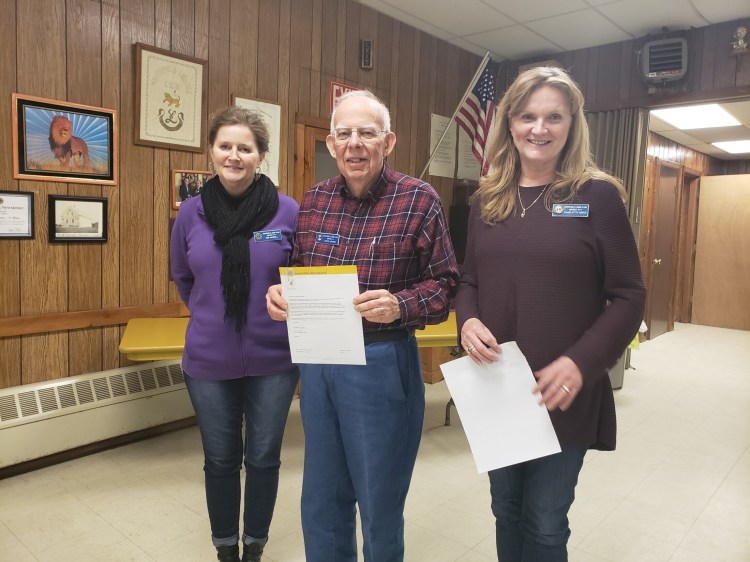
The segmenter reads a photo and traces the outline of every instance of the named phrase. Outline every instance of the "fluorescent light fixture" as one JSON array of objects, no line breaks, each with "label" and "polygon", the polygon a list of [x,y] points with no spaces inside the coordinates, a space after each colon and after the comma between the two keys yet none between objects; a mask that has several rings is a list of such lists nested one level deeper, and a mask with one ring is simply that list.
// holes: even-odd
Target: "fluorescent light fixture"
[{"label": "fluorescent light fixture", "polygon": [[652,110],[651,113],[660,119],[681,130],[685,130],[734,126],[741,124],[725,110],[717,104],[704,104],[702,105],[677,107],[673,108]]},{"label": "fluorescent light fixture", "polygon": [[711,144],[722,150],[731,154],[739,154],[750,153],[750,140],[744,140],[740,141],[735,141],[717,142]]}]

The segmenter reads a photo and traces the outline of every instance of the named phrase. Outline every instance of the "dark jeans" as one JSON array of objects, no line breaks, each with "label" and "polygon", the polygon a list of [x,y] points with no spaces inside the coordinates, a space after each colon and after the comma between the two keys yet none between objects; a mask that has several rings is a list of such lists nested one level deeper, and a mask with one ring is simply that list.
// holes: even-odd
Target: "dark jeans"
[{"label": "dark jeans", "polygon": [[489,472],[492,500],[492,510],[496,520],[496,539],[498,559],[504,562],[567,562],[567,542],[570,535],[567,514],[574,500],[574,491],[586,451],[584,447],[566,447],[560,453],[495,470]]},{"label": "dark jeans", "polygon": [[363,552],[365,562],[400,562],[404,556],[404,506],[421,437],[424,411],[424,389],[415,337],[409,336],[401,340],[367,344],[366,349],[367,365],[301,365],[301,410],[305,436],[305,454],[302,499],[302,524],[307,562],[357,562],[356,527],[357,505],[360,510],[364,543]]},{"label": "dark jeans", "polygon": [[[204,467],[207,503],[213,542],[216,547],[237,544],[239,539],[240,475],[243,458],[246,471],[244,511],[244,542],[264,542],[267,537],[277,496],[282,440],[290,405],[299,376],[298,368],[290,371],[269,375],[217,381],[197,380],[185,373],[185,381],[197,418],[203,446],[205,462]],[[243,443],[243,416],[245,423],[245,438]]]}]

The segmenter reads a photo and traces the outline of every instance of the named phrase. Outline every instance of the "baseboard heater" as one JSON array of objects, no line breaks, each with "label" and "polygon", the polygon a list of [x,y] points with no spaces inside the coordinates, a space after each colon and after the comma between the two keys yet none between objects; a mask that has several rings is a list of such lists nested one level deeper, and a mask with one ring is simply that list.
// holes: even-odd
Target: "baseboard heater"
[{"label": "baseboard heater", "polygon": [[162,361],[23,386],[0,389],[0,468],[14,465],[168,423],[192,417],[194,413],[190,403],[179,362]]}]

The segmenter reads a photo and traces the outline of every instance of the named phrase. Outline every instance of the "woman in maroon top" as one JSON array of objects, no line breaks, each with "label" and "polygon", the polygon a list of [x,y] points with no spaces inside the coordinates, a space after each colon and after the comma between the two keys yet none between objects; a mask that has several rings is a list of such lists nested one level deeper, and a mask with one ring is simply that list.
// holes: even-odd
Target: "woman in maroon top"
[{"label": "woman in maroon top", "polygon": [[624,205],[625,190],[618,180],[598,169],[592,159],[581,91],[564,70],[542,66],[520,74],[502,98],[496,113],[497,126],[488,146],[492,172],[482,179],[470,215],[466,255],[456,307],[461,344],[475,363],[497,361],[501,342],[516,341],[533,369],[541,399],[549,412],[563,452],[489,472],[498,556],[503,561],[567,561],[568,513],[586,449],[614,450],[616,424],[613,394],[607,373],[636,333],[643,315],[645,294],[635,242]]}]

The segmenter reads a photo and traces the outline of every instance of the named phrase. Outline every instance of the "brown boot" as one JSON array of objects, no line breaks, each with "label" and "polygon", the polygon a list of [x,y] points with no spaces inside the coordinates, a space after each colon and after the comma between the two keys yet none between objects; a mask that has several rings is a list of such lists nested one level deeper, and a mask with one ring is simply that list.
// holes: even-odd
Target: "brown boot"
[{"label": "brown boot", "polygon": [[244,546],[243,555],[241,562],[261,562],[261,556],[265,547],[258,542],[254,542]]},{"label": "brown boot", "polygon": [[230,546],[223,546],[217,547],[217,557],[220,562],[241,562],[239,555],[239,549],[238,545],[232,545]]}]

